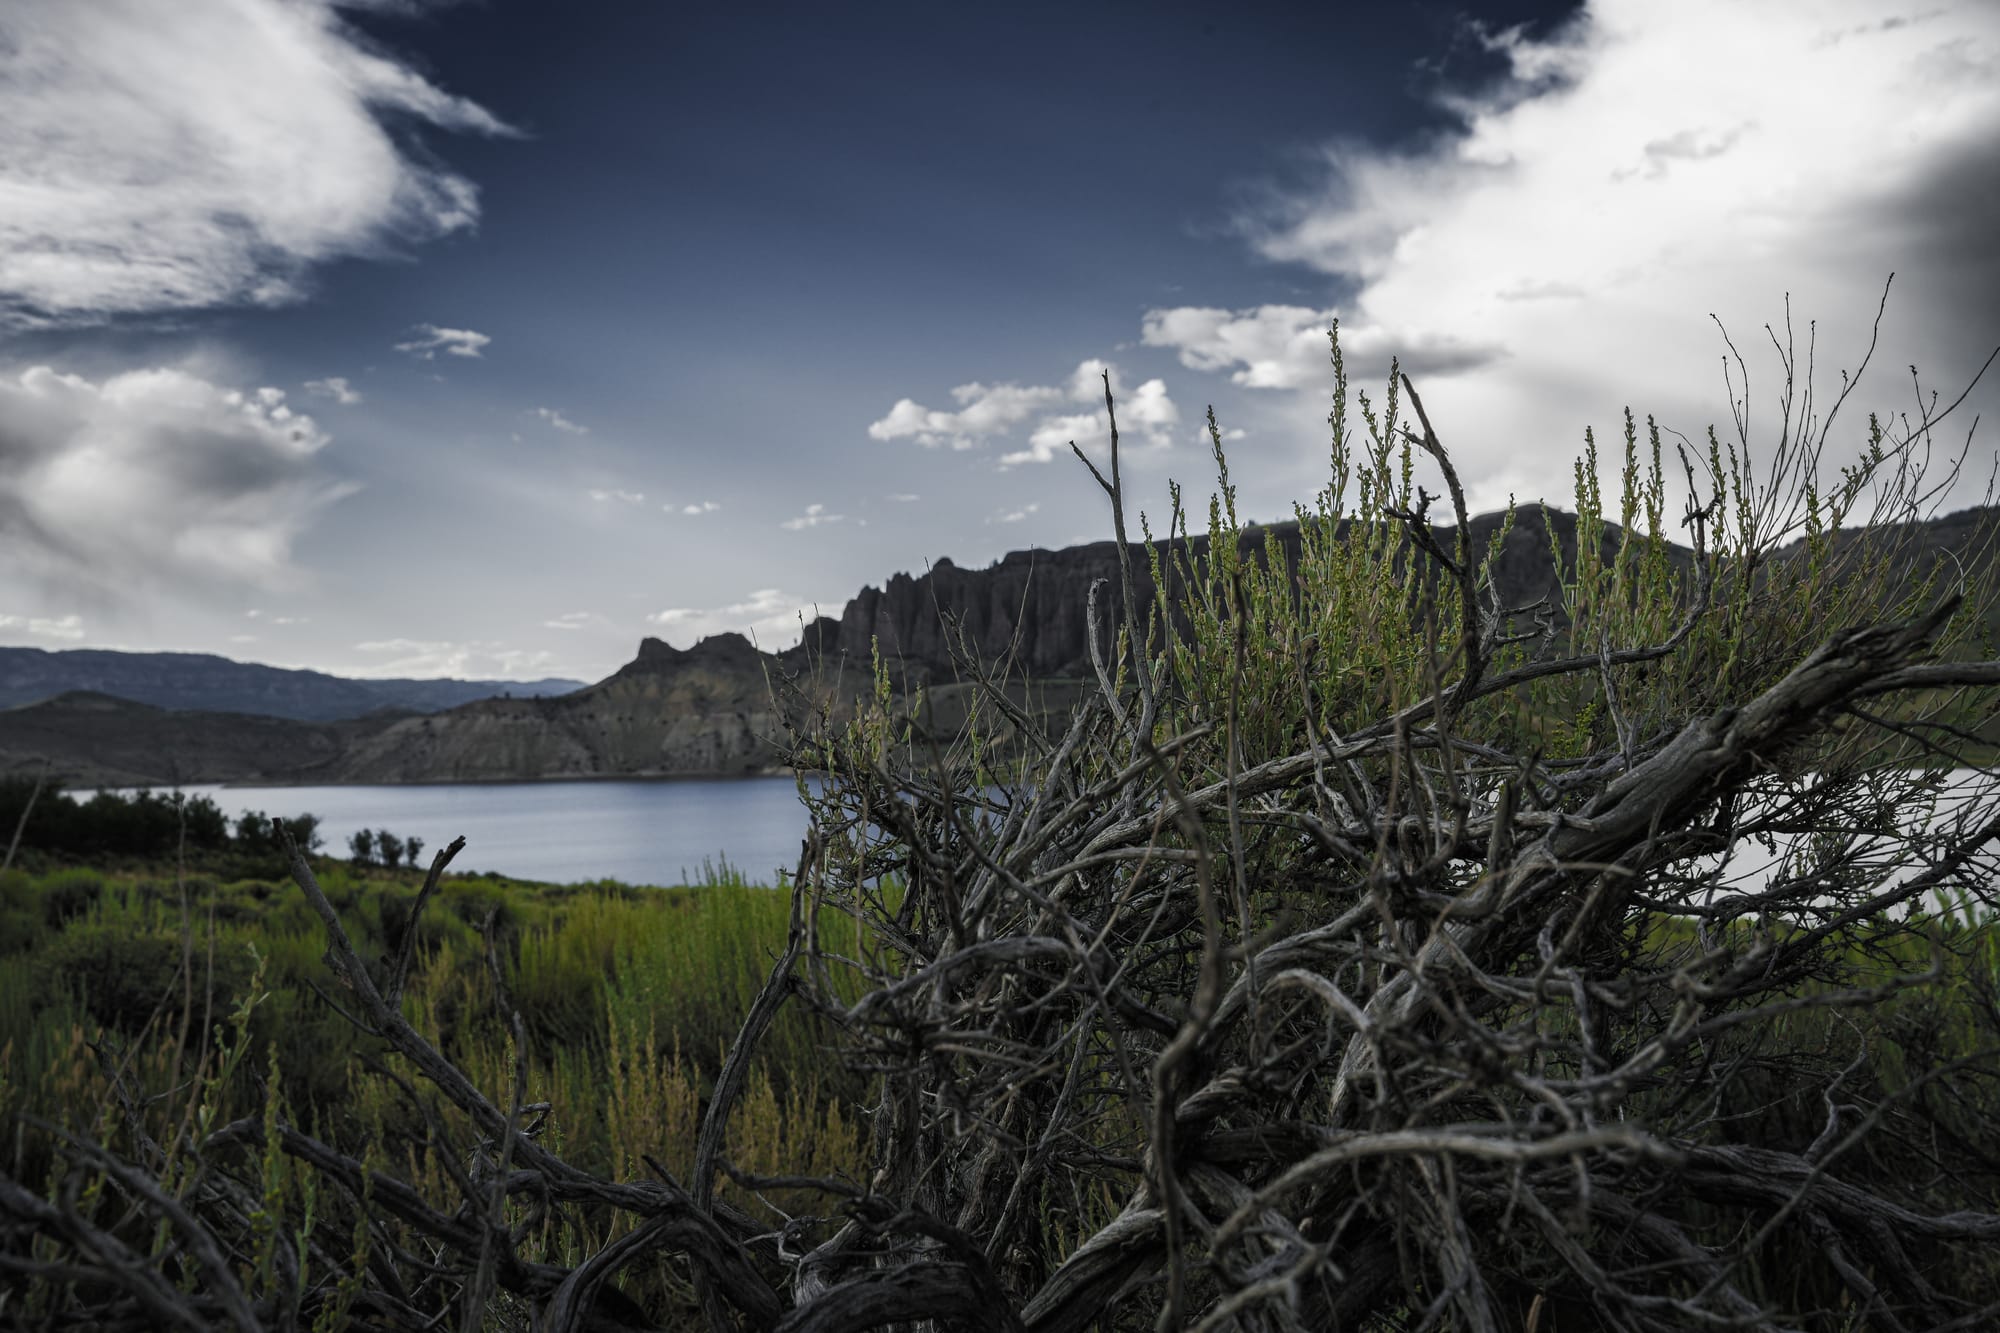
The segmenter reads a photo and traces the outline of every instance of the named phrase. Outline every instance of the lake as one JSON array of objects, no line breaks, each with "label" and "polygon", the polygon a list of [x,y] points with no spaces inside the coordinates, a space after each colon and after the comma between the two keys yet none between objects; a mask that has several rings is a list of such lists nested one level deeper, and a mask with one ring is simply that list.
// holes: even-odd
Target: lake
[{"label": "lake", "polygon": [[608,879],[659,886],[700,880],[705,864],[724,860],[754,883],[777,884],[777,872],[795,870],[808,816],[792,777],[712,779],[551,781],[521,783],[251,787],[191,785],[184,790],[208,797],[232,820],[249,809],[283,817],[309,812],[319,817],[324,853],[344,856],[351,835],[363,827],[423,838],[422,864],[459,834],[468,840],[452,868],[495,872],[516,878],[563,883]]},{"label": "lake", "polygon": [[[468,840],[453,868],[495,872],[516,878],[561,883],[614,879],[632,884],[667,885],[701,880],[705,863],[726,862],[754,883],[773,884],[796,868],[807,815],[791,776],[701,779],[549,781],[512,783],[293,787],[188,786],[185,791],[210,797],[231,820],[250,809],[282,817],[308,812],[320,816],[324,852],[344,856],[351,834],[364,827],[424,839],[422,863],[457,835]],[[1974,770],[1960,770],[1926,823],[1935,825],[1956,815],[1989,815],[2000,798],[2000,784]],[[1793,840],[1785,837],[1767,850],[1746,839],[1734,853],[1735,892],[1758,886],[1787,858]],[[1892,880],[1914,872],[1912,866],[1890,875]],[[1695,865],[1712,865],[1714,858],[1697,858]]]}]

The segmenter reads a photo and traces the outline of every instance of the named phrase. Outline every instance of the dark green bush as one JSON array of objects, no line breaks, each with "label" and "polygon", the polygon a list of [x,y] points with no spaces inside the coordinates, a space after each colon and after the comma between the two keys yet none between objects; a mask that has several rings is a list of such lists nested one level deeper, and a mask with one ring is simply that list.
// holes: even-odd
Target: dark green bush
[{"label": "dark green bush", "polygon": [[41,892],[41,908],[44,921],[50,928],[58,928],[83,915],[101,899],[105,882],[101,874],[90,869],[74,868],[57,872],[43,881]]},{"label": "dark green bush", "polygon": [[128,1036],[138,1035],[157,1011],[175,1011],[185,993],[183,960],[190,958],[197,1003],[203,995],[213,994],[212,1014],[225,1015],[247,990],[253,969],[247,951],[228,949],[215,951],[212,972],[205,942],[164,931],[138,931],[82,922],[64,931],[44,948],[35,962],[40,974],[39,991],[46,995],[67,991],[81,1002],[96,1022]]}]

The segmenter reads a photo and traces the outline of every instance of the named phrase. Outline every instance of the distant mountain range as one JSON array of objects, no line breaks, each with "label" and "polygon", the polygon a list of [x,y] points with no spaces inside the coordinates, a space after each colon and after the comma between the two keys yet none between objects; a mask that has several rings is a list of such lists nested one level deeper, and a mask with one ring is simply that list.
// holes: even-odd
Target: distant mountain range
[{"label": "distant mountain range", "polygon": [[[1119,620],[1116,546],[1105,542],[1052,551],[1013,552],[987,569],[968,570],[942,559],[921,576],[897,575],[882,588],[864,587],[840,616],[814,621],[799,645],[780,654],[763,653],[738,634],[716,635],[685,651],[646,638],[633,661],[601,682],[555,695],[575,683],[364,682],[185,655],[163,655],[171,661],[233,668],[267,692],[249,711],[192,710],[186,699],[223,700],[241,710],[243,694],[196,693],[194,666],[178,693],[166,693],[157,677],[141,703],[139,685],[108,685],[0,712],[0,774],[48,770],[75,785],[187,782],[399,783],[586,777],[732,774],[767,770],[781,762],[782,718],[770,682],[788,677],[838,715],[869,685],[871,657],[877,646],[899,690],[922,684],[935,721],[947,728],[967,705],[970,687],[959,680],[945,645],[948,620],[985,661],[1008,656],[1037,684],[1020,699],[1033,714],[1064,715],[1089,676],[1084,603],[1095,579],[1110,579],[1105,621]],[[1559,589],[1556,549],[1565,568],[1575,560],[1575,516],[1562,511],[1525,504],[1493,565],[1501,603],[1518,607]],[[1951,551],[1963,568],[1991,553],[2000,510],[1967,510],[1923,525],[1919,551]],[[367,711],[348,706],[345,721],[330,703],[314,717],[302,717],[300,700],[313,681],[378,690]],[[1300,541],[1295,523],[1246,530],[1243,547],[1261,551],[1268,539],[1294,558]],[[431,713],[445,686],[491,695]],[[1474,549],[1483,550],[1502,517],[1490,514],[1471,520]],[[1154,595],[1144,559],[1135,562],[1135,596],[1148,603]],[[0,650],[0,700],[8,686],[9,654],[34,650]],[[296,678],[293,696],[273,677]],[[394,696],[392,688],[440,691]],[[272,715],[288,697],[290,718]]]},{"label": "distant mountain range", "polygon": [[135,653],[96,649],[50,651],[29,647],[0,647],[0,709],[40,702],[71,691],[89,691],[164,709],[244,713],[309,722],[333,722],[387,709],[432,713],[504,694],[532,697],[564,694],[582,688],[585,682],[552,678],[528,682],[439,679],[354,679],[311,670],[280,668],[196,653]]}]

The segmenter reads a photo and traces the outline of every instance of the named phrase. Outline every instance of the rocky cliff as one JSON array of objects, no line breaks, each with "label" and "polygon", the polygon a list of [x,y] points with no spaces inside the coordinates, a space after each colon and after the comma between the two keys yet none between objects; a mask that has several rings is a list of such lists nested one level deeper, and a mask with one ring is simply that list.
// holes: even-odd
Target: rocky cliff
[{"label": "rocky cliff", "polygon": [[[838,623],[823,618],[808,637],[855,661],[868,662],[873,641],[918,681],[951,671],[940,611],[960,622],[983,659],[995,660],[1014,647],[1023,670],[1037,678],[1081,677],[1090,673],[1085,611],[1090,585],[1101,578],[1109,582],[1100,597],[1107,626],[1118,623],[1122,604],[1116,543],[1109,541],[1062,549],[1014,552],[985,570],[965,570],[942,558],[923,575],[897,574],[883,588],[866,587],[848,604]],[[1567,566],[1575,560],[1575,515],[1537,505],[1521,506],[1495,566],[1495,579],[1503,603],[1516,606],[1557,591],[1557,574],[1549,554],[1552,529]],[[1289,561],[1296,559],[1300,540],[1296,522],[1246,529],[1240,541],[1246,554],[1260,555],[1273,537]],[[1149,606],[1155,593],[1142,546],[1134,552],[1135,598]],[[1495,513],[1470,520],[1474,549],[1482,553],[1505,516]],[[1439,528],[1439,539],[1448,551],[1457,540],[1454,528]],[[1189,539],[1195,551],[1206,550],[1206,536]],[[1156,544],[1165,558],[1170,544]]]},{"label": "rocky cliff", "polygon": [[[472,781],[544,777],[720,775],[766,771],[779,762],[785,722],[769,688],[773,680],[804,665],[799,649],[781,657],[760,652],[738,633],[708,637],[690,650],[678,650],[655,638],[644,639],[634,660],[598,684],[555,699],[488,699],[433,716],[409,717],[359,740],[329,770],[335,780],[361,782]],[[866,672],[834,662],[812,679],[810,689],[848,701],[866,684]]]}]

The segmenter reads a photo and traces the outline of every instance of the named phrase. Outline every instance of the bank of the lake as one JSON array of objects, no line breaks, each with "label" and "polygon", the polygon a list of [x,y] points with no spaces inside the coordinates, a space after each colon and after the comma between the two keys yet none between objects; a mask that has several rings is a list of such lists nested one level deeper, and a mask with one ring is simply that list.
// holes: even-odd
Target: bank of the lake
[{"label": "bank of the lake", "polygon": [[252,809],[281,817],[307,812],[319,817],[324,851],[338,855],[358,829],[387,829],[401,838],[420,837],[431,851],[462,835],[468,843],[455,868],[489,870],[515,878],[556,883],[577,883],[613,879],[640,886],[700,882],[705,866],[726,862],[753,883],[772,884],[795,868],[807,820],[795,776],[754,776],[737,778],[559,781],[505,783],[254,787],[203,785],[183,789],[210,798],[231,820]]}]

